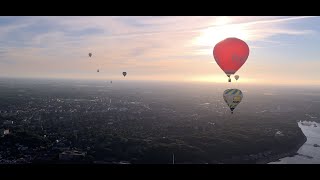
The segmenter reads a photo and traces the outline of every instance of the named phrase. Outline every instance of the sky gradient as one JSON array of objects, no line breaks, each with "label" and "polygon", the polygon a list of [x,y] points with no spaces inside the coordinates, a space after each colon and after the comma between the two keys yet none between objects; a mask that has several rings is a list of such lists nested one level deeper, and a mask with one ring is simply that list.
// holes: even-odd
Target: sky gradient
[{"label": "sky gradient", "polygon": [[[65,17],[48,17],[40,16],[22,17],[0,17],[0,77],[37,77],[74,78],[116,80],[123,79],[122,72],[127,71],[126,79],[131,80],[189,81],[206,82],[227,82],[227,77],[215,62],[212,53],[213,48],[216,43],[228,37],[236,37],[246,41],[250,49],[250,54],[248,60],[236,74],[240,75],[239,82],[261,84],[319,85],[320,85],[320,37],[320,17],[289,17],[259,16],[237,17],[233,16],[217,17],[200,16],[196,17],[191,16],[137,17],[84,17],[77,17],[73,16]],[[89,52],[93,53],[92,57],[87,56]],[[95,71],[100,68],[99,74]]]}]

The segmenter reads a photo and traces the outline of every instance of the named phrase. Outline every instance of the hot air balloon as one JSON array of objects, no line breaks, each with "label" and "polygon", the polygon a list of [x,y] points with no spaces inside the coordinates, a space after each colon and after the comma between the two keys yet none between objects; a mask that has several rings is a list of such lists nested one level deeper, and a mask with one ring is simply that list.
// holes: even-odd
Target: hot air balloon
[{"label": "hot air balloon", "polygon": [[128,74],[125,72],[122,73],[124,77]]},{"label": "hot air balloon", "polygon": [[224,91],[223,96],[223,97],[225,101],[229,107],[231,111],[231,114],[233,114],[233,112],[236,107],[241,101],[243,97],[242,91],[238,89],[228,89]]},{"label": "hot air balloon", "polygon": [[99,69],[97,69],[97,72],[99,72]]},{"label": "hot air balloon", "polygon": [[241,67],[246,61],[249,55],[249,48],[247,44],[242,40],[237,38],[228,38],[216,44],[213,50],[213,56],[217,63],[229,78],[229,82],[231,82],[231,80],[230,75],[235,74]]},{"label": "hot air balloon", "polygon": [[239,79],[239,75],[235,75],[235,79],[238,80]]},{"label": "hot air balloon", "polygon": [[93,56],[92,55],[92,53],[89,53],[89,57]]}]

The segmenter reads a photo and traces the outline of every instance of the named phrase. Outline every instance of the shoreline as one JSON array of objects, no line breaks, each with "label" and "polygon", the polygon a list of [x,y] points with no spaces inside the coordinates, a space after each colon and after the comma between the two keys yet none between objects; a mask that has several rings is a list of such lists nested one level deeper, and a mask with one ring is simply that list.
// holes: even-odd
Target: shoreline
[{"label": "shoreline", "polygon": [[280,159],[293,156],[297,155],[299,153],[297,153],[300,148],[307,142],[307,138],[304,134],[304,140],[300,142],[299,143],[296,148],[291,150],[291,151],[284,153],[272,156],[267,158],[268,159],[257,161],[257,164],[271,164],[269,163],[280,161]]},{"label": "shoreline", "polygon": [[319,133],[320,133],[319,129],[320,125],[318,122],[314,121],[299,121],[299,126],[307,138],[307,140],[298,150],[295,156],[289,156],[279,159],[278,161],[274,161],[269,164],[319,164],[320,160],[320,151],[317,149],[320,143],[320,138]]},{"label": "shoreline", "polygon": [[307,136],[302,132],[303,137],[299,138],[297,138],[298,142],[296,146],[288,151],[281,153],[275,154],[277,153],[272,153],[272,150],[265,151],[255,154],[235,156],[235,157],[224,159],[219,162],[223,162],[221,163],[225,164],[270,164],[274,162],[280,161],[280,159],[297,155],[298,150],[307,142]]}]

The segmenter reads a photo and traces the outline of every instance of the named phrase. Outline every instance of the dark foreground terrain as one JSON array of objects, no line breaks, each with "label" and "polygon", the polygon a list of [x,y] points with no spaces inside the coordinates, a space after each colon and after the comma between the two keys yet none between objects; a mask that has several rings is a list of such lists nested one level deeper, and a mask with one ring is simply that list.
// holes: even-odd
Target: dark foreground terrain
[{"label": "dark foreground terrain", "polygon": [[115,81],[111,84],[109,80],[97,82],[68,80],[48,80],[0,79],[0,163],[165,163],[172,163],[174,153],[175,163],[267,163],[289,155],[293,155],[306,140],[296,121],[311,119],[319,122],[320,97],[319,92],[311,88],[306,90],[281,87],[237,86],[243,91],[244,97],[232,116],[221,95],[227,87],[217,84],[184,84],[143,82]]}]

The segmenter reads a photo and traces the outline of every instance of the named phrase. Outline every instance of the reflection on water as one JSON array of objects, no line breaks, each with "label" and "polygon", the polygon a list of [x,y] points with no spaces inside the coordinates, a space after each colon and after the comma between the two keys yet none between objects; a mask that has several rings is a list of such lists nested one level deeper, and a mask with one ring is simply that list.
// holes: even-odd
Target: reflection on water
[{"label": "reflection on water", "polygon": [[269,163],[272,164],[320,164],[320,124],[315,122],[309,121],[305,121],[301,122],[301,120],[298,124],[301,129],[307,138],[307,140],[305,144],[297,151],[298,155],[292,157],[288,157],[280,159],[280,160],[281,161]]}]

